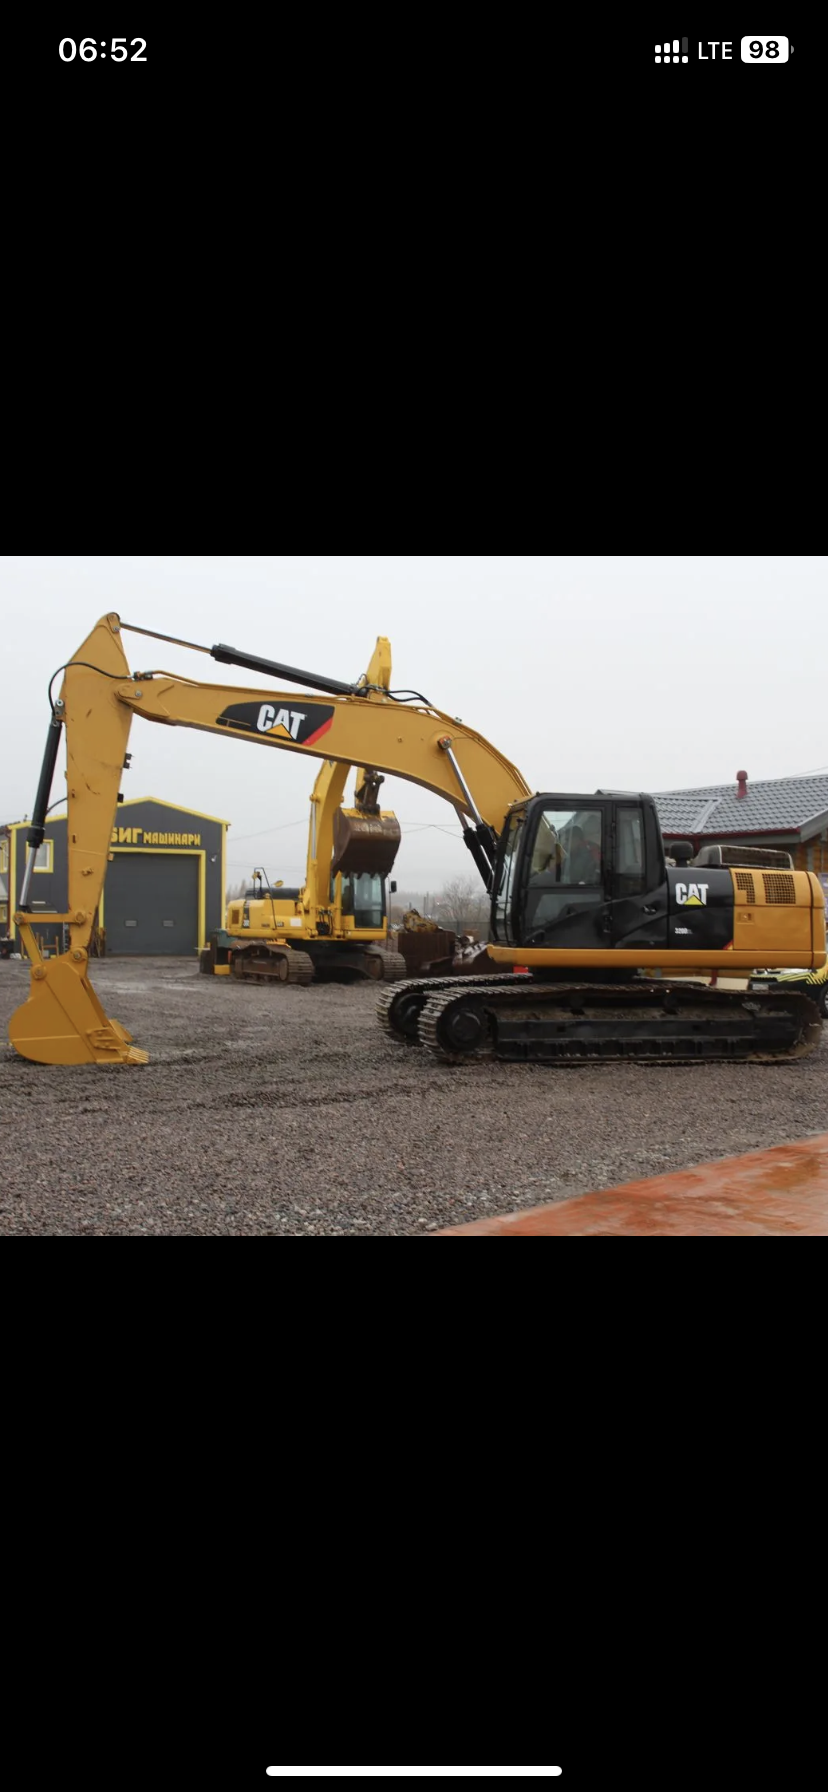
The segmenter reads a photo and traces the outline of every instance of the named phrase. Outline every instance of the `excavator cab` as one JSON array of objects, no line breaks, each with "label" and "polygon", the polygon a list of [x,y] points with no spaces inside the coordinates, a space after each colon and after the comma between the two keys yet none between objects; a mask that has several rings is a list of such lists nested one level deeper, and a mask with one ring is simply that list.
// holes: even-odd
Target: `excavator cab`
[{"label": "excavator cab", "polygon": [[615,947],[656,948],[667,944],[669,900],[665,855],[654,802],[641,794],[598,794],[593,798],[555,793],[539,795],[511,808],[500,843],[492,908],[492,942],[508,946],[586,951]]},{"label": "excavator cab", "polygon": [[[379,932],[387,925],[386,885],[383,876],[367,872],[342,874],[341,883],[341,914],[345,917],[352,917],[356,930],[371,930]],[[332,877],[332,901],[335,897],[335,879]]]}]

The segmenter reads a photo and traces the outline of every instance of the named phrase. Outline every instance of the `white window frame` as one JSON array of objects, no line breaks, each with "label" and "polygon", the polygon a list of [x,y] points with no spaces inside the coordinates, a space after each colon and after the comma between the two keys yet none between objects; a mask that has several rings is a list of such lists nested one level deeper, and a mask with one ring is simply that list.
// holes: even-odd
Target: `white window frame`
[{"label": "white window frame", "polygon": [[[54,841],[50,838],[44,840],[38,848],[35,856],[34,873],[51,874],[53,870],[54,846]],[[39,865],[36,861],[45,848],[47,852],[47,863],[44,865]]]}]

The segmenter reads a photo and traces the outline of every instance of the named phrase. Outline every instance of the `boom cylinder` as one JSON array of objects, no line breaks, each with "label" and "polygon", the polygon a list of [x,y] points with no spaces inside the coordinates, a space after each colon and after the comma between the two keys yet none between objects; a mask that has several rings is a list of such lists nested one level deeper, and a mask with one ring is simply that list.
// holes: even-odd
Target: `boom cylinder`
[{"label": "boom cylinder", "polygon": [[62,729],[62,718],[54,711],[49,727],[32,819],[27,835],[28,856],[21,893],[20,910],[26,910],[36,854],[44,838],[46,818]]},{"label": "boom cylinder", "polygon": [[452,746],[451,740],[447,737],[443,737],[439,742],[439,746],[446,755],[451,765],[473,817],[478,827],[483,826],[483,818],[475,802],[471,792],[462,772]]},{"label": "boom cylinder", "polygon": [[230,664],[261,673],[285,677],[304,686],[329,693],[348,696],[359,694],[359,686],[338,681],[255,656],[242,654],[230,646],[219,644],[210,648],[211,656],[219,662]]},{"label": "boom cylinder", "polygon": [[464,825],[463,834],[465,843],[472,855],[488,892],[492,892],[497,839],[491,828],[485,822],[479,810],[453,750],[450,737],[442,737],[438,744],[448,758],[476,824],[474,830]]},{"label": "boom cylinder", "polygon": [[494,869],[496,842],[493,835],[487,824],[483,823],[475,829],[464,827],[463,832],[464,843],[472,856],[488,893],[492,894],[494,879]]}]

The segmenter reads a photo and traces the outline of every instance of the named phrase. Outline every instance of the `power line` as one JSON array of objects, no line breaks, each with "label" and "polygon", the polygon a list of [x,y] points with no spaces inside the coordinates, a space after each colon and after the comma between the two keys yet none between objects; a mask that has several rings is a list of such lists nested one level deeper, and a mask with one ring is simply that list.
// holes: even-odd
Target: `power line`
[{"label": "power line", "polygon": [[241,844],[251,840],[262,838],[274,833],[301,826],[307,827],[309,818],[305,817],[300,821],[287,824],[280,824],[247,836],[238,836],[233,833],[233,844]]},{"label": "power line", "polygon": [[403,830],[404,836],[425,831],[439,831],[458,841],[461,837],[455,829],[440,826],[440,824],[425,824],[407,825],[400,823]]},{"label": "power line", "polygon": [[807,771],[801,771],[791,774],[785,774],[782,778],[772,779],[758,779],[753,781],[758,783],[769,782],[778,782],[787,781],[799,777],[805,777],[822,773],[828,773],[828,765],[824,765],[816,768],[811,768]]},{"label": "power line", "polygon": [[[232,837],[233,845],[240,844],[294,828],[308,826],[308,818],[304,817],[301,821],[285,824],[280,824],[247,836],[239,836],[234,833]],[[426,831],[440,831],[456,839],[460,837],[455,829],[442,826],[438,824],[406,823],[401,821],[400,825],[404,833],[408,834]]]}]

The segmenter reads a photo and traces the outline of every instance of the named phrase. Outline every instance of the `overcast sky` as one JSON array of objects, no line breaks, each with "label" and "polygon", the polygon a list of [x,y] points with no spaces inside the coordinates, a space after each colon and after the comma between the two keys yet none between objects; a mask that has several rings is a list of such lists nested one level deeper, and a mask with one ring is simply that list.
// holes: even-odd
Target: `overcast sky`
[{"label": "overcast sky", "polygon": [[[488,738],[536,789],[591,792],[600,786],[653,791],[730,781],[742,767],[755,779],[780,777],[828,767],[825,691],[828,636],[828,557],[437,556],[19,557],[1,559],[3,702],[0,735],[0,822],[31,814],[48,723],[47,686],[51,673],[74,653],[99,616],[114,609],[123,620],[209,645],[219,642],[348,681],[364,671],[378,634],[391,637],[395,689],[414,689]],[[152,796],[229,819],[228,880],[238,882],[261,864],[273,878],[300,881],[305,864],[308,803],[317,765],[292,754],[254,753],[248,744],[181,729],[174,733],[135,720],[125,796]],[[451,807],[413,784],[387,779],[382,804],[397,811],[404,834],[395,872],[402,889],[433,890],[457,874],[476,876]],[[254,676],[133,635],[125,643],[132,668],[157,666],[208,682],[253,685]],[[51,797],[60,796],[65,758],[61,755]]]}]

